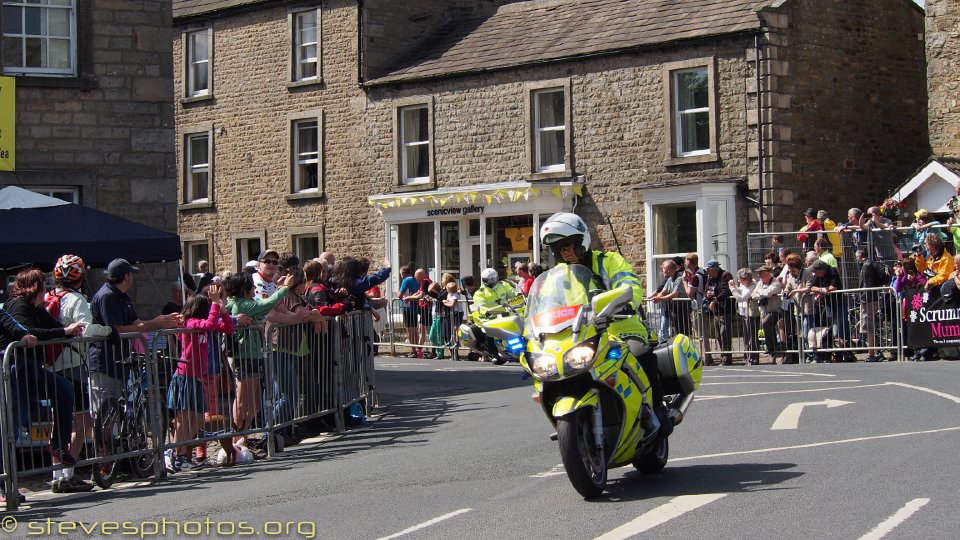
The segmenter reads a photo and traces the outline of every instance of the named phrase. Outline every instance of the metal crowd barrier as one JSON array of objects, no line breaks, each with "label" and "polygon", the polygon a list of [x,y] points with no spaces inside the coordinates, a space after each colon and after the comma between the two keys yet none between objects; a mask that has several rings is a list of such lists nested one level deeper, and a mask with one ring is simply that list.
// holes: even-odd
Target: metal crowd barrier
[{"label": "metal crowd barrier", "polygon": [[[274,453],[276,431],[319,416],[333,415],[337,432],[345,431],[344,413],[355,404],[365,404],[367,410],[376,404],[372,321],[369,312],[354,312],[321,322],[271,326],[266,332],[260,327],[240,328],[231,335],[184,329],[158,331],[149,335],[123,334],[112,352],[107,338],[76,338],[42,342],[30,349],[22,342],[10,344],[4,352],[0,390],[0,454],[4,460],[2,476],[8,509],[18,508],[17,479],[64,468],[36,451],[50,446],[50,439],[68,440],[72,434],[57,432],[58,425],[71,425],[63,418],[82,418],[74,430],[71,449],[79,467],[93,466],[100,472],[124,461],[136,477],[165,478],[164,451],[266,433],[268,457]],[[120,366],[117,378],[105,379],[96,374],[67,372],[85,389],[72,400],[74,383],[43,364],[45,356],[69,351],[85,361],[91,343],[106,350],[105,359]],[[190,341],[193,347],[205,340],[209,349],[206,358],[183,359],[184,344]],[[238,394],[245,421],[243,426],[236,426],[233,410]],[[111,423],[105,420],[114,409],[123,413]],[[206,364],[206,376],[192,377],[205,370],[195,370],[201,362]],[[173,382],[176,377],[195,380]]]},{"label": "metal crowd barrier", "polygon": [[379,340],[373,343],[378,346],[389,346],[391,356],[407,355],[412,356],[423,355],[426,350],[435,357],[443,359],[448,352],[454,360],[458,360],[464,352],[459,348],[456,337],[458,328],[469,312],[469,303],[461,299],[458,309],[442,308],[438,311],[435,300],[427,309],[398,299],[393,299],[388,306],[386,320],[382,323],[383,329],[379,334]]}]

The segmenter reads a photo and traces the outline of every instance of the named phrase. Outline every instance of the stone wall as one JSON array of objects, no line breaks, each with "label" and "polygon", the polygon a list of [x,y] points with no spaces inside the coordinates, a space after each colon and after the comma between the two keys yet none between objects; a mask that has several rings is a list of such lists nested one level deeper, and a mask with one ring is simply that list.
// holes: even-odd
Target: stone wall
[{"label": "stone wall", "polygon": [[[624,255],[642,275],[645,270],[645,228],[641,190],[648,187],[718,181],[745,180],[749,172],[748,143],[750,132],[746,122],[745,80],[753,76],[753,67],[744,54],[748,40],[733,37],[713,43],[549,65],[422,83],[413,82],[399,87],[376,87],[369,89],[368,128],[364,161],[372,164],[371,177],[377,181],[372,194],[394,190],[394,142],[391,119],[398,101],[420,98],[433,100],[436,183],[443,187],[530,180],[530,166],[526,159],[528,142],[525,119],[528,83],[557,80],[571,83],[574,174],[586,176],[586,190],[576,209],[590,225],[595,247],[616,249],[607,221],[609,217]],[[666,63],[711,57],[715,58],[719,120],[719,161],[685,165],[668,165],[669,126],[664,113],[664,72]]]},{"label": "stone wall", "polygon": [[879,203],[925,161],[929,154],[925,120],[926,116],[923,47],[923,11],[913,3],[900,0],[796,0],[762,14],[771,31],[766,37],[764,114],[771,127],[768,140],[768,199],[780,200],[771,217],[773,222],[798,228],[803,222],[802,212],[806,207],[825,208],[836,222],[844,221],[848,207],[864,208]]},{"label": "stone wall", "polygon": [[[179,211],[180,235],[208,234],[213,246],[212,260],[215,269],[235,268],[232,233],[263,231],[268,247],[282,251],[291,249],[290,230],[311,226],[324,231],[325,247],[341,254],[356,253],[381,258],[383,253],[382,224],[364,199],[378,187],[371,177],[362,135],[366,100],[357,83],[357,3],[352,0],[324,1],[321,18],[323,82],[305,86],[287,85],[290,39],[287,8],[269,8],[217,19],[213,24],[213,98],[192,103],[177,102],[177,137],[178,189],[182,198],[183,180],[183,134],[194,126],[209,125],[214,132],[214,202],[212,207]],[[290,181],[289,116],[306,111],[323,111],[323,197],[296,200],[288,198]],[[178,32],[173,46],[176,65],[183,66],[183,40]],[[175,69],[175,86],[182,95],[182,68]],[[371,232],[380,235],[378,239],[370,238]]]},{"label": "stone wall", "polygon": [[926,49],[929,103],[929,135],[933,154],[941,156],[960,156],[960,71],[960,4],[954,0],[926,0]]},{"label": "stone wall", "polygon": [[[0,172],[0,185],[41,186],[79,186],[82,204],[168,231],[176,231],[173,137],[174,128],[171,44],[171,0],[99,0],[79,3],[78,26],[78,77],[67,79],[24,77],[17,78],[17,172]],[[170,296],[171,281],[177,275],[176,265],[150,265],[150,271],[141,276],[133,298],[144,316],[156,314]]]}]

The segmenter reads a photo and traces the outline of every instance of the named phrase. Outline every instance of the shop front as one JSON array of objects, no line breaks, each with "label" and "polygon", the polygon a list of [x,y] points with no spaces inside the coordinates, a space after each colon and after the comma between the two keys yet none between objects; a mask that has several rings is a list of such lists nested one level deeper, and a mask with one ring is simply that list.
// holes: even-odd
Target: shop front
[{"label": "shop front", "polygon": [[[512,277],[515,263],[520,262],[550,266],[553,262],[551,253],[541,248],[537,233],[542,223],[555,212],[575,210],[577,196],[582,195],[583,182],[568,180],[557,182],[519,182],[370,196],[367,201],[381,212],[385,223],[386,251],[395,269],[405,265],[426,270],[431,278],[437,280],[446,272],[457,278],[473,276],[479,281],[480,270],[489,267],[496,269],[502,279]],[[391,294],[399,288],[399,271],[393,273],[390,285]]]}]

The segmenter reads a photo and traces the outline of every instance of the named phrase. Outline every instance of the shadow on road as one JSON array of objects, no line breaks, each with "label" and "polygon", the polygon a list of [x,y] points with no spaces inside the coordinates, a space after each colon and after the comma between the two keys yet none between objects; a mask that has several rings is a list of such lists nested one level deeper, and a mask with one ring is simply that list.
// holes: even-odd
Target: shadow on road
[{"label": "shadow on road", "polygon": [[648,475],[635,471],[630,472],[621,478],[611,480],[607,485],[607,490],[603,497],[595,500],[600,503],[648,499],[658,497],[671,497],[700,494],[750,492],[787,489],[778,485],[784,482],[802,476],[804,472],[793,470],[797,465],[792,463],[745,463],[724,465],[668,465],[662,472]]}]

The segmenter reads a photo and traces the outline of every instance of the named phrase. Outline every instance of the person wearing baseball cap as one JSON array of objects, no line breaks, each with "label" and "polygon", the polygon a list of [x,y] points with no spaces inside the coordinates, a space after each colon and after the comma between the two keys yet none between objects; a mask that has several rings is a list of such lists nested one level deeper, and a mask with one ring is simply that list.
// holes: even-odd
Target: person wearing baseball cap
[{"label": "person wearing baseball cap", "polygon": [[779,349],[777,341],[778,331],[777,326],[781,316],[781,298],[782,286],[780,282],[773,274],[773,269],[768,265],[763,265],[756,269],[758,281],[750,297],[757,302],[760,310],[760,324],[764,334],[764,344],[766,352],[771,358],[771,363],[775,363]]},{"label": "person wearing baseball cap", "polygon": [[90,388],[90,406],[92,411],[97,411],[105,400],[122,398],[125,387],[126,374],[123,365],[123,360],[130,357],[131,349],[129,340],[121,340],[120,334],[129,333],[142,333],[160,329],[176,328],[181,321],[177,314],[162,315],[147,321],[141,321],[128,294],[134,283],[134,275],[141,271],[125,259],[118,258],[109,263],[105,272],[107,281],[93,296],[90,307],[94,324],[112,328],[106,341],[91,342],[88,353],[88,365]]},{"label": "person wearing baseball cap", "polygon": [[800,229],[800,233],[796,239],[804,245],[804,252],[814,251],[813,245],[818,235],[808,233],[814,233],[818,231],[823,231],[822,223],[817,218],[817,212],[812,208],[807,208],[804,213],[804,218],[806,222],[805,226]]}]

